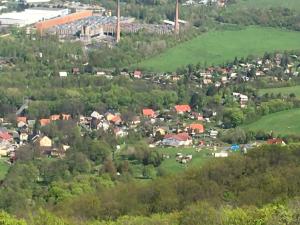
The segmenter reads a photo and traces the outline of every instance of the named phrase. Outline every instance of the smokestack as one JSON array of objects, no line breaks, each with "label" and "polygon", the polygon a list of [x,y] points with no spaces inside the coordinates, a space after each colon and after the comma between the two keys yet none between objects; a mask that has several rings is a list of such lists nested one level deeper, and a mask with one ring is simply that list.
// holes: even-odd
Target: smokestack
[{"label": "smokestack", "polygon": [[118,43],[120,40],[120,4],[119,0],[117,0],[117,14],[116,12],[117,16],[116,31],[116,42]]},{"label": "smokestack", "polygon": [[175,15],[175,26],[174,28],[175,34],[179,34],[179,4],[178,0],[176,0],[176,4]]}]

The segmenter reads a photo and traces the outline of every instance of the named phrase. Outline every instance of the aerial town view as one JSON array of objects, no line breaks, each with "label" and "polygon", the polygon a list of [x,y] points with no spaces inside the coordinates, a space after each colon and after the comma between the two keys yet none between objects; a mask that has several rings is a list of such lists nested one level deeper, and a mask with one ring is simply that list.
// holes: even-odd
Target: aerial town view
[{"label": "aerial town view", "polygon": [[0,225],[300,225],[300,0],[44,0],[0,0]]}]

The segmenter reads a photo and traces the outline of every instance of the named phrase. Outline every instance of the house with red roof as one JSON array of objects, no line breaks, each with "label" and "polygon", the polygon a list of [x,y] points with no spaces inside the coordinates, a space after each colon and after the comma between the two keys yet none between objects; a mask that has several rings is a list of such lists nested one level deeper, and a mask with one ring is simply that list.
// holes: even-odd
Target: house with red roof
[{"label": "house with red roof", "polygon": [[115,123],[113,124],[117,125],[121,124],[122,120],[120,116],[119,115],[115,115],[115,116],[111,118],[110,122]]},{"label": "house with red roof", "polygon": [[180,133],[178,134],[167,134],[165,135],[163,141],[162,139],[162,144],[166,146],[171,146],[175,147],[182,146],[187,146],[192,144],[192,139],[189,135],[188,133]]},{"label": "house with red roof", "polygon": [[56,114],[55,115],[51,115],[50,118],[51,122],[52,121],[60,120],[60,115]]},{"label": "house with red roof", "polygon": [[24,122],[26,125],[27,121],[27,118],[25,117],[17,117],[17,122],[19,123],[20,122]]},{"label": "house with red roof", "polygon": [[133,77],[139,79],[143,77],[141,76],[143,76],[141,71],[139,70],[135,70],[137,71],[134,71]]},{"label": "house with red roof", "polygon": [[148,109],[143,109],[142,112],[143,112],[143,116],[147,117],[151,117],[151,118],[155,117],[155,111],[151,109],[150,109],[146,108]]},{"label": "house with red roof", "polygon": [[50,124],[51,122],[51,120],[49,119],[40,119],[39,121],[41,126],[45,126]]},{"label": "house with red roof", "polygon": [[69,114],[62,114],[62,118],[63,120],[67,120],[71,119],[71,115]]},{"label": "house with red roof", "polygon": [[191,112],[191,107],[188,105],[177,105],[176,104],[175,109],[178,114],[182,114],[187,112]]},{"label": "house with red roof", "polygon": [[1,131],[0,134],[0,142],[11,142],[13,140],[13,136],[11,135],[7,132]]},{"label": "house with red roof", "polygon": [[278,138],[274,138],[272,139],[268,139],[267,142],[269,145],[284,145],[282,146],[286,145],[284,141],[282,140],[284,139]]},{"label": "house with red roof", "polygon": [[204,126],[201,124],[194,123],[192,124],[191,124],[187,127],[190,132],[193,133],[197,134],[204,133]]}]

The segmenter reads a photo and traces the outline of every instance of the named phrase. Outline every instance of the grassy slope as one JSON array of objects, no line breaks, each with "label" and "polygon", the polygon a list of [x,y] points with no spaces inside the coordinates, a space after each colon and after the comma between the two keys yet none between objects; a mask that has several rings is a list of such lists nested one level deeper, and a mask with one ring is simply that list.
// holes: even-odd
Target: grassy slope
[{"label": "grassy slope", "polygon": [[[203,150],[197,153],[195,148],[160,148],[159,151],[160,152],[166,155],[169,155],[170,157],[169,159],[165,159],[161,165],[160,166],[161,168],[167,172],[171,173],[175,173],[180,172],[189,167],[193,167],[194,166],[198,167],[203,165],[207,160],[211,158],[211,156],[208,156],[209,150]],[[186,155],[190,154],[194,156],[191,162],[187,164],[182,164],[176,161],[176,154],[180,152],[180,153]]]},{"label": "grassy slope", "polygon": [[290,87],[274,88],[260,89],[259,91],[259,95],[262,95],[266,93],[272,94],[272,93],[276,95],[277,94],[281,93],[282,95],[287,96],[292,93],[294,93],[298,99],[299,97],[300,99],[300,86],[294,86]]},{"label": "grassy slope", "polygon": [[209,32],[182,44],[170,49],[159,55],[145,61],[138,65],[143,68],[156,71],[174,71],[179,67],[191,64],[203,63],[212,64],[219,64],[228,61],[232,61],[235,56],[247,56],[251,54],[256,55],[261,55],[267,51],[284,50],[299,49],[300,32],[295,32],[284,30],[269,28],[249,27],[241,30]]},{"label": "grassy slope", "polygon": [[252,130],[263,130],[268,132],[272,131],[276,133],[277,134],[295,134],[300,135],[300,109],[291,109],[293,110],[289,110],[271,114],[263,117],[257,121],[254,122],[248,125],[244,126],[244,128]]},{"label": "grassy slope", "polygon": [[237,4],[238,7],[249,7],[262,8],[279,7],[284,7],[286,8],[300,10],[300,4],[299,0],[239,0]]},{"label": "grassy slope", "polygon": [[4,179],[8,171],[9,167],[9,166],[5,161],[8,159],[6,158],[0,158],[0,180]]}]

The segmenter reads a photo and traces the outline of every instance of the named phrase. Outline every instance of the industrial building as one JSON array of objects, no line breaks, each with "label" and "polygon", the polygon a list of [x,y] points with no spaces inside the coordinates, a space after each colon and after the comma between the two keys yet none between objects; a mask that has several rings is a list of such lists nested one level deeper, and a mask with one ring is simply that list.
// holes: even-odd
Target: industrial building
[{"label": "industrial building", "polygon": [[61,17],[66,15],[70,12],[69,11],[68,9],[56,9],[50,8],[52,9],[46,8],[30,8],[32,9],[27,9],[23,11],[19,12],[15,12],[5,13],[0,15],[0,25],[9,26],[14,25],[20,27],[22,27],[36,23],[40,21],[45,21],[43,20],[51,19],[57,17]]},{"label": "industrial building", "polygon": [[61,17],[48,20],[40,22],[36,24],[36,29],[37,27],[38,32],[42,34],[44,31],[52,27],[65,24],[67,23],[71,23],[73,22],[84,18],[89,17],[93,15],[93,12],[89,10],[84,10],[86,11],[82,11],[74,13]]}]

